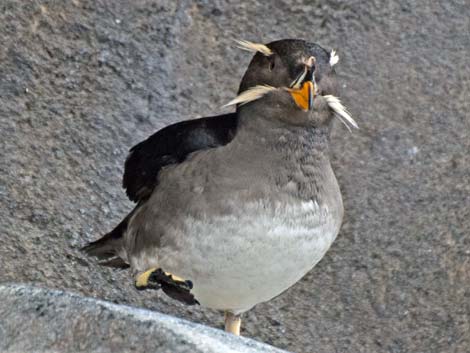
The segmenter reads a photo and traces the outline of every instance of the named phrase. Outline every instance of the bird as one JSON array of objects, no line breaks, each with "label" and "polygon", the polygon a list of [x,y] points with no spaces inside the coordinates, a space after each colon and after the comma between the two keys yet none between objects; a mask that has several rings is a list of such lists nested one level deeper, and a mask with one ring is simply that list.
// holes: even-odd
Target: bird
[{"label": "bird", "polygon": [[131,148],[124,167],[123,185],[130,200],[135,202],[135,206],[114,229],[98,240],[87,244],[83,249],[88,255],[97,257],[101,265],[130,269],[137,290],[161,290],[170,297],[188,305],[198,304],[225,312],[225,331],[240,335],[241,315],[259,303],[269,301],[295,284],[321,260],[339,233],[344,213],[341,191],[330,163],[329,148],[332,123],[336,117],[350,129],[358,126],[338,97],[338,86],[335,70],[339,58],[335,50],[327,50],[318,44],[300,39],[282,39],[265,44],[242,40],[236,41],[238,47],[251,53],[253,57],[241,81],[237,95],[226,106],[236,107],[232,113],[183,121],[165,127]]}]

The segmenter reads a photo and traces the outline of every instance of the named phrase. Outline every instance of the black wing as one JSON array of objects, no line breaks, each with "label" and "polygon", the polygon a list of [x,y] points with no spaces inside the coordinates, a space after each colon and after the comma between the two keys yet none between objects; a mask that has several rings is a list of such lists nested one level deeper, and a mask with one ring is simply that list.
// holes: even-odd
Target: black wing
[{"label": "black wing", "polygon": [[123,181],[123,185],[130,200],[137,202],[148,198],[158,183],[158,174],[163,166],[180,163],[192,152],[224,145],[231,141],[235,135],[238,121],[236,112],[229,114],[184,121],[166,127],[158,131],[147,139],[131,148],[130,153],[126,160]]}]

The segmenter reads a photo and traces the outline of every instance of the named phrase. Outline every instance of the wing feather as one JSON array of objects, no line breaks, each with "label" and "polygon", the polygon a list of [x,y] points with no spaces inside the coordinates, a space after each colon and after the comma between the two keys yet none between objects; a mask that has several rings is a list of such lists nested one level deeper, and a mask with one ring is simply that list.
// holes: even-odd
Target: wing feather
[{"label": "wing feather", "polygon": [[158,131],[147,139],[132,147],[126,160],[123,181],[123,185],[130,200],[137,202],[147,200],[158,183],[158,175],[162,167],[172,164],[178,164],[184,161],[189,154],[196,151],[225,145],[232,140],[235,134],[238,120],[236,113],[184,121],[166,127]]}]

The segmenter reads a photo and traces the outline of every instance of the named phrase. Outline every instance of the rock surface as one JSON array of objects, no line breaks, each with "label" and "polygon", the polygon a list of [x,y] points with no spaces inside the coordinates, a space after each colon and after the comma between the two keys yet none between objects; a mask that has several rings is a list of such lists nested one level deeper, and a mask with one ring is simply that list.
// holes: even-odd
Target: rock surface
[{"label": "rock surface", "polygon": [[350,135],[339,123],[332,138],[332,160],[344,194],[346,215],[341,234],[326,257],[302,281],[279,297],[245,314],[242,334],[296,352],[468,352],[470,341],[470,59],[470,19],[467,1],[423,2],[305,1],[293,0],[236,2],[212,1],[137,0],[124,2],[107,0],[33,1],[2,0],[0,4],[0,223],[0,282],[26,282],[58,289],[65,289],[123,304],[147,308],[222,328],[222,314],[198,307],[183,307],[159,293],[140,293],[134,289],[128,273],[101,268],[77,251],[84,243],[109,230],[132,207],[120,186],[123,163],[130,147],[166,124],[187,118],[220,113],[222,105],[234,96],[250,55],[233,47],[232,37],[265,42],[284,37],[302,37],[338,50],[340,61],[337,68],[343,89],[343,100],[362,128]]},{"label": "rock surface", "polygon": [[221,331],[155,312],[114,304],[61,291],[51,290],[21,285],[0,286],[0,352],[94,352],[98,353],[113,352],[139,352],[204,353],[208,352],[273,353],[282,351],[246,338],[239,338]]}]

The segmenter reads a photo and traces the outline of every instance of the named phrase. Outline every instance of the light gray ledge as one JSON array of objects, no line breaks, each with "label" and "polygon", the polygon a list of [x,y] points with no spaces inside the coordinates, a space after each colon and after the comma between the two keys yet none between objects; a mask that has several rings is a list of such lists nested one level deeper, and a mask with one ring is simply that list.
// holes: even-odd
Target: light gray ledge
[{"label": "light gray ledge", "polygon": [[0,286],[0,352],[173,352],[284,352],[273,347],[245,338],[235,337],[222,331],[156,312],[111,303],[66,292],[17,284],[5,284]]}]

